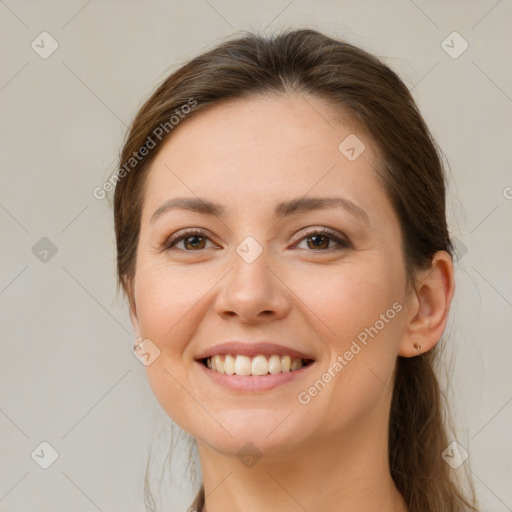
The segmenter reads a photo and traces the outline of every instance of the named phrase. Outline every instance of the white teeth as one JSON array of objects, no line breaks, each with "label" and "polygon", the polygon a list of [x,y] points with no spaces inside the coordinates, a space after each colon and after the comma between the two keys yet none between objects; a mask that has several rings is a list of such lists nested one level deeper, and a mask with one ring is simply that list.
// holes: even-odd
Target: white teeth
[{"label": "white teeth", "polygon": [[225,358],[224,363],[224,367],[225,373],[231,375],[235,373],[235,358],[231,355],[226,355]]},{"label": "white teeth", "polygon": [[254,375],[264,375],[268,373],[268,363],[266,357],[262,355],[259,355],[253,358],[252,357],[251,368],[251,374]]},{"label": "white teeth", "polygon": [[247,356],[239,355],[237,355],[235,361],[235,374],[238,375],[250,375],[251,371],[251,358]]},{"label": "white teeth", "polygon": [[215,355],[213,358],[213,359],[215,363],[215,367],[218,372],[223,373],[225,372],[224,367],[224,362],[221,358],[220,355]]},{"label": "white teeth", "polygon": [[281,372],[281,361],[279,356],[277,355],[271,355],[268,361],[268,369],[269,373],[274,374],[276,374]]},{"label": "white teeth", "polygon": [[207,367],[220,373],[241,375],[247,376],[250,375],[258,376],[270,374],[277,374],[283,372],[288,372],[298,370],[302,368],[304,364],[302,358],[292,358],[287,355],[282,356],[278,355],[272,355],[268,358],[263,355],[258,355],[252,358],[244,355],[216,355],[207,359],[206,362]]}]

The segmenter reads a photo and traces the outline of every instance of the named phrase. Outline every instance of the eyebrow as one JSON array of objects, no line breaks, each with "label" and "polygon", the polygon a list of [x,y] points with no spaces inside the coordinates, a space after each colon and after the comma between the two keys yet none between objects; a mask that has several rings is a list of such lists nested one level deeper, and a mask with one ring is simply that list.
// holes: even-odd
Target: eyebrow
[{"label": "eyebrow", "polygon": [[[279,203],[276,207],[274,213],[275,217],[281,219],[290,215],[328,208],[339,207],[343,208],[354,216],[359,218],[367,224],[370,224],[369,217],[365,210],[355,203],[345,198],[337,197],[303,197]],[[153,214],[149,222],[152,223],[159,217],[170,210],[183,209],[197,213],[222,218],[225,213],[225,207],[221,204],[196,197],[177,197],[165,201]]]}]

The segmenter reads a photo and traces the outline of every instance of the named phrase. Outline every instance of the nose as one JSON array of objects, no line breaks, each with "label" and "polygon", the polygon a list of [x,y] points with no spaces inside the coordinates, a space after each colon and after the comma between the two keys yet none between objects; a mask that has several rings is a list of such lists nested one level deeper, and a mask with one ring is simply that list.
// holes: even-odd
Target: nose
[{"label": "nose", "polygon": [[249,324],[254,324],[271,321],[283,318],[287,315],[291,307],[291,294],[278,270],[272,268],[272,264],[264,251],[256,260],[249,263],[235,253],[231,270],[225,278],[220,283],[221,288],[216,298],[215,309],[220,316],[227,317],[238,317],[240,321]]}]

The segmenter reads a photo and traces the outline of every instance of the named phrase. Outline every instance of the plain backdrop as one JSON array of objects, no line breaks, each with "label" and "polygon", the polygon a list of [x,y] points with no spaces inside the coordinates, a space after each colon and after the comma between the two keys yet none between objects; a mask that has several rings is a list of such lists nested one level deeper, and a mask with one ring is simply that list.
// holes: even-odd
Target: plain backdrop
[{"label": "plain backdrop", "polygon": [[[467,450],[483,511],[494,512],[512,511],[511,422],[512,415],[511,338],[512,281],[511,258],[512,184],[511,166],[512,106],[512,4],[511,0],[453,1],[400,0],[342,1],[267,0],[256,2],[221,0],[162,1],[80,0],[55,1],[1,0],[0,4],[1,62],[0,72],[1,144],[0,226],[1,230],[0,297],[1,352],[0,383],[0,511],[143,511],[143,468],[150,445],[165,457],[170,422],[151,393],[142,364],[132,354],[133,337],[125,302],[115,291],[115,251],[112,215],[108,200],[96,200],[92,193],[116,168],[116,160],[126,129],[138,108],[165,76],[188,59],[243,29],[269,33],[292,27],[311,27],[358,45],[384,59],[406,82],[450,165],[449,222],[458,252],[456,271],[457,289],[450,320],[449,349],[454,355],[452,386],[457,418],[456,441]],[[172,485],[165,481],[164,511],[185,511],[196,491],[182,472],[185,454],[177,453]],[[154,466],[155,479],[164,458]]]}]

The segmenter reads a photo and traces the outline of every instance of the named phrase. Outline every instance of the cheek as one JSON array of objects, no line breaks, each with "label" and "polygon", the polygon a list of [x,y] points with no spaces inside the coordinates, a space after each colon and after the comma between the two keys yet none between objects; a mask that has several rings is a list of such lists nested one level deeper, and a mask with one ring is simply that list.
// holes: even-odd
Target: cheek
[{"label": "cheek", "polygon": [[311,411],[321,415],[326,410],[330,411],[331,425],[333,429],[373,413],[382,397],[388,397],[392,384],[392,376],[403,326],[402,318],[404,314],[403,294],[404,276],[399,265],[392,267],[375,259],[366,265],[350,265],[333,272],[331,268],[323,278],[319,271],[302,284],[302,296],[310,309],[315,313],[319,320],[314,322],[315,329],[328,346],[329,353],[301,398]]},{"label": "cheek", "polygon": [[162,264],[146,265],[142,264],[137,272],[135,297],[140,328],[142,336],[150,339],[167,352],[177,353],[182,351],[187,342],[187,333],[183,331],[192,325],[191,319],[194,315],[194,308],[200,308],[200,301],[215,284],[211,274],[204,275],[196,269],[183,267],[173,268],[168,265]]},{"label": "cheek", "polygon": [[399,322],[392,321],[397,317],[398,305],[393,308],[393,304],[403,302],[404,277],[398,265],[390,266],[375,258],[368,258],[364,264],[348,264],[333,268],[323,267],[310,274],[305,278],[297,279],[293,286],[297,294],[315,315],[318,320],[314,323],[331,342],[331,349],[336,350],[344,350],[347,345],[361,333],[377,324],[379,331],[395,332]]},{"label": "cheek", "polygon": [[[215,284],[212,274],[206,275],[186,267],[174,268],[166,264],[145,264],[141,262],[136,277],[135,297],[141,337],[149,339],[159,347],[161,355],[145,368],[147,378],[154,395],[164,411],[182,428],[189,432],[194,430],[194,418],[203,417],[204,412],[190,396],[200,396],[200,390],[196,390],[194,381],[189,380],[189,365],[196,363],[184,357],[189,340],[193,338],[200,320],[201,300]],[[216,424],[209,424],[211,429],[216,429]]]}]

